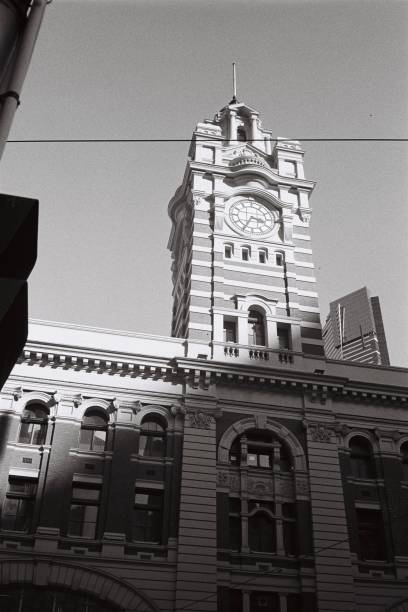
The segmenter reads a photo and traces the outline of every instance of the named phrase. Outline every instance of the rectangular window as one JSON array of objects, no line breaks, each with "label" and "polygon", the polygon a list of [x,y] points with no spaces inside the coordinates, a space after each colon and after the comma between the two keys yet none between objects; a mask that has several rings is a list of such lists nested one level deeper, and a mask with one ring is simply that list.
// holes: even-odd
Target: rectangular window
[{"label": "rectangular window", "polygon": [[77,484],[73,486],[67,535],[90,539],[95,539],[96,535],[100,495],[100,487],[96,486],[84,485]]},{"label": "rectangular window", "polygon": [[387,560],[385,540],[383,519],[380,509],[370,509],[356,508],[357,527],[360,553],[360,558],[366,560]]},{"label": "rectangular window", "polygon": [[136,541],[142,541],[160,544],[162,540],[163,510],[163,493],[159,491],[136,489],[132,530],[132,539]]},{"label": "rectangular window", "polygon": [[282,253],[276,253],[275,256],[276,265],[279,266],[283,266],[283,261],[284,261]]},{"label": "rectangular window", "polygon": [[264,264],[266,263],[266,252],[262,250],[260,251],[259,252],[259,263]]},{"label": "rectangular window", "polygon": [[277,332],[279,344],[279,349],[284,350],[289,350],[290,348],[290,328],[286,325],[282,324],[278,324],[277,327]]},{"label": "rectangular window", "polygon": [[101,430],[90,428],[86,428],[82,427],[80,431],[79,444],[79,450],[91,450],[101,452],[105,451],[106,439],[106,431],[101,429]]},{"label": "rectangular window", "polygon": [[224,248],[224,254],[225,258],[231,258],[232,256],[232,249],[231,245],[225,245]]},{"label": "rectangular window", "polygon": [[227,342],[236,343],[237,340],[236,335],[236,323],[233,321],[225,321],[224,319],[224,342]]},{"label": "rectangular window", "polygon": [[249,249],[247,247],[243,247],[241,252],[242,254],[242,260],[245,261],[249,261]]},{"label": "rectangular window", "polygon": [[37,482],[29,479],[23,479],[10,477],[9,484],[4,503],[1,522],[1,527],[5,530],[22,531],[26,532],[30,530],[32,523],[37,486]]}]

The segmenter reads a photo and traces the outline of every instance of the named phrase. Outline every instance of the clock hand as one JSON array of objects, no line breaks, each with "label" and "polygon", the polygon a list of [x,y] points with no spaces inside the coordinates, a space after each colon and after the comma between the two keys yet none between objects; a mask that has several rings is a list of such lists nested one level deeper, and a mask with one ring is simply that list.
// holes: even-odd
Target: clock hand
[{"label": "clock hand", "polygon": [[252,219],[255,219],[256,222],[256,217],[252,216],[248,219],[248,220],[243,229],[245,229],[248,225]]}]

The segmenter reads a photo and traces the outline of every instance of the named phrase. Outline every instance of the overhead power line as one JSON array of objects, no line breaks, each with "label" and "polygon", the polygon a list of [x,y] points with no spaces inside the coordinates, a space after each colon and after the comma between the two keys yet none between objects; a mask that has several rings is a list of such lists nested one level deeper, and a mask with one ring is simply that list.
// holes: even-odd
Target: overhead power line
[{"label": "overhead power line", "polygon": [[[145,143],[192,142],[192,138],[170,138],[166,139],[162,138],[122,138],[118,139],[16,139],[6,141],[11,144],[28,143]],[[408,138],[286,138],[280,138],[278,139],[270,139],[269,142],[290,142],[294,141],[309,142],[408,142]],[[196,138],[194,142],[223,142],[225,139],[211,138]],[[244,144],[244,142],[250,143],[259,142],[265,142],[264,139],[251,139],[246,141],[236,140],[229,140],[229,142]]]}]

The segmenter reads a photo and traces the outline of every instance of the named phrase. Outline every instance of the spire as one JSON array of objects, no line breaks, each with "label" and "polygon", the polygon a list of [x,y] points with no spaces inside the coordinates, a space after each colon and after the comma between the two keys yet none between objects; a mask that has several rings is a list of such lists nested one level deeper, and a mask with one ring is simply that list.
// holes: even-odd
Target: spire
[{"label": "spire", "polygon": [[234,62],[232,63],[233,71],[233,97],[231,101],[230,100],[230,104],[234,104],[238,103],[238,100],[236,96],[236,63]]}]

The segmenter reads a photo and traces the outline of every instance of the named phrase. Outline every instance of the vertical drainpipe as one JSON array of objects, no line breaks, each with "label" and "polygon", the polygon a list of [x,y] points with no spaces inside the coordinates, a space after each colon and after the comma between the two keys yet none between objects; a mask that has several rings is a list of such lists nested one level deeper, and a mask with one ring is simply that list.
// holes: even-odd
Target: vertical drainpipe
[{"label": "vertical drainpipe", "polygon": [[[8,82],[3,84],[1,98],[2,105],[0,111],[0,160],[3,153],[11,127],[15,112],[19,104],[20,96],[24,80],[26,76],[46,7],[50,0],[33,0],[30,11],[20,38],[20,42],[14,51],[15,58],[12,65],[6,66],[10,61],[10,49],[19,35],[18,30],[18,11],[14,17],[10,17],[10,10],[5,2],[1,0],[0,9],[9,17],[0,28],[0,38],[4,35],[5,44],[0,47],[0,61],[4,60],[5,65],[0,67],[2,77],[6,68],[8,73]],[[21,13],[23,2],[14,0],[14,4]]]}]

